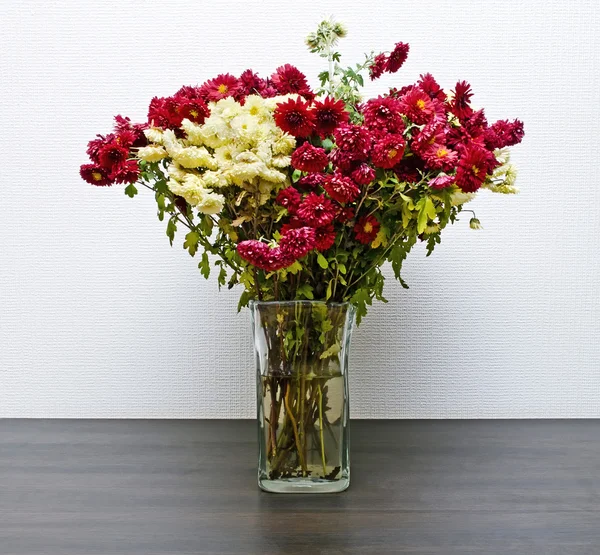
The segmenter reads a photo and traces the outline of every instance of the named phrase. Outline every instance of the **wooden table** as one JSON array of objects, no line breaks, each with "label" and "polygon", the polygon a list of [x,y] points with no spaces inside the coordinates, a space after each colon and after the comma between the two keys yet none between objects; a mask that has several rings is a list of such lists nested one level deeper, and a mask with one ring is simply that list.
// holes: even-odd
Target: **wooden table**
[{"label": "wooden table", "polygon": [[465,554],[600,555],[600,421],[352,421],[352,484],[346,493],[327,495],[278,495],[259,492],[256,485],[256,437],[254,421],[108,420],[0,420],[0,555],[233,554],[308,554],[312,555],[369,554]]}]

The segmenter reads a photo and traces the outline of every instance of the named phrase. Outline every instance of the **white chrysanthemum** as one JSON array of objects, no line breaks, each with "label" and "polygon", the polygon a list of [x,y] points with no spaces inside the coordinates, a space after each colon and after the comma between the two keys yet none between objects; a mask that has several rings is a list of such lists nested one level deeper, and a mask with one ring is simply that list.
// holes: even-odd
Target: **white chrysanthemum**
[{"label": "white chrysanthemum", "polygon": [[227,174],[228,177],[234,184],[241,185],[250,181],[262,174],[268,170],[265,164],[253,153],[249,151],[244,151],[236,156],[233,165],[228,169]]},{"label": "white chrysanthemum", "polygon": [[281,183],[285,182],[287,178],[286,174],[271,168],[267,168],[266,171],[261,172],[261,177],[265,180],[274,183]]},{"label": "white chrysanthemum", "polygon": [[221,212],[223,208],[225,200],[224,196],[220,194],[212,192],[205,192],[200,202],[196,206],[199,212],[206,214],[217,214]]},{"label": "white chrysanthemum", "polygon": [[210,108],[211,116],[215,116],[220,117],[226,120],[229,120],[242,113],[242,106],[232,97],[227,97],[220,100],[213,104],[210,104]]},{"label": "white chrysanthemum", "polygon": [[167,151],[161,146],[157,146],[149,145],[149,146],[138,148],[136,155],[138,158],[147,162],[156,162],[164,158],[168,155]]},{"label": "white chrysanthemum", "polygon": [[230,125],[237,141],[249,145],[253,145],[259,143],[266,138],[265,134],[258,122],[257,118],[248,114],[241,114],[231,120]]},{"label": "white chrysanthemum", "polygon": [[264,103],[266,108],[270,110],[270,111],[274,111],[276,107],[279,103],[285,102],[290,99],[296,99],[300,96],[294,93],[294,94],[281,95],[269,98],[265,98]]},{"label": "white chrysanthemum", "polygon": [[278,155],[273,157],[271,162],[274,167],[279,168],[284,168],[290,165],[291,161],[291,156]]},{"label": "white chrysanthemum", "polygon": [[273,156],[271,143],[267,142],[262,142],[256,146],[252,151],[256,156],[268,166],[271,165],[272,160]]},{"label": "white chrysanthemum", "polygon": [[296,139],[291,135],[280,130],[279,130],[281,134],[277,137],[273,144],[272,150],[274,154],[282,154],[287,155],[292,153],[296,146]]},{"label": "white chrysanthemum", "polygon": [[144,130],[144,134],[150,143],[162,144],[163,140],[163,130],[159,128],[151,127]]},{"label": "white chrysanthemum", "polygon": [[173,179],[169,179],[167,183],[169,190],[175,194],[184,198],[190,205],[195,206],[199,204],[207,193],[205,189],[195,183],[188,181],[181,183]]},{"label": "white chrysanthemum", "polygon": [[219,169],[227,169],[233,164],[235,157],[241,153],[242,149],[234,143],[228,143],[215,149],[214,153],[214,157],[218,165]]},{"label": "white chrysanthemum", "polygon": [[217,163],[213,157],[205,147],[190,146],[188,147],[182,147],[178,149],[173,149],[169,151],[174,161],[185,168],[195,168],[202,167],[214,170],[218,167]]},{"label": "white chrysanthemum", "polygon": [[201,130],[202,130],[202,126],[193,122],[187,118],[182,121],[181,128],[185,131],[188,143],[194,146],[202,146],[204,143],[204,139]]},{"label": "white chrysanthemum", "polygon": [[271,117],[271,111],[265,106],[265,102],[263,98],[258,95],[250,95],[246,97],[244,107],[243,105],[243,110],[245,113],[255,117],[261,122]]},{"label": "white chrysanthemum", "polygon": [[221,171],[207,171],[202,174],[202,178],[204,182],[206,187],[211,188],[219,188],[227,186],[228,182]]},{"label": "white chrysanthemum", "polygon": [[170,177],[178,181],[183,181],[188,174],[188,172],[183,169],[176,163],[172,162],[168,167],[167,170]]}]

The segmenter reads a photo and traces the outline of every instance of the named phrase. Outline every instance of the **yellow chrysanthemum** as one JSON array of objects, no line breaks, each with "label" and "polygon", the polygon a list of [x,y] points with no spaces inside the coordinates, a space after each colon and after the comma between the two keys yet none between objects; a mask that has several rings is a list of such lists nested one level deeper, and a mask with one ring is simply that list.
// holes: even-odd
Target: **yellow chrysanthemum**
[{"label": "yellow chrysanthemum", "polygon": [[202,126],[193,122],[188,119],[184,119],[182,122],[181,128],[185,131],[187,140],[190,145],[197,146],[203,146],[204,142],[204,138],[201,131],[202,130]]},{"label": "yellow chrysanthemum", "polygon": [[156,162],[164,158],[168,155],[167,151],[161,146],[157,146],[149,145],[149,146],[138,148],[136,155],[138,158],[147,162]]},{"label": "yellow chrysanthemum", "polygon": [[196,168],[201,167],[215,170],[218,166],[215,160],[205,147],[189,146],[191,147],[181,147],[178,149],[173,149],[169,151],[174,161],[185,168]]},{"label": "yellow chrysanthemum", "polygon": [[225,198],[220,194],[212,192],[206,192],[202,197],[200,201],[196,206],[199,212],[206,214],[217,214],[221,212],[224,206]]},{"label": "yellow chrysanthemum", "polygon": [[152,127],[144,130],[144,134],[149,142],[158,144],[162,144],[163,140],[163,130],[159,128]]},{"label": "yellow chrysanthemum", "polygon": [[175,194],[184,198],[190,205],[195,206],[201,202],[207,190],[193,182],[188,181],[183,183],[177,181],[173,179],[169,179],[167,183],[169,190]]}]

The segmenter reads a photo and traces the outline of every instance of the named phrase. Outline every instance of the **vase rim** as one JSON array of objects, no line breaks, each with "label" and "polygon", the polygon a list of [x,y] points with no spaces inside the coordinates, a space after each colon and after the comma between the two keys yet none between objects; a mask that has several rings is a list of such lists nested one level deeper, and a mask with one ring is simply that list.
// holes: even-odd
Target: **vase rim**
[{"label": "vase rim", "polygon": [[268,301],[254,300],[254,299],[249,301],[249,306],[251,307],[255,305],[259,306],[274,305],[291,305],[295,304],[320,305],[343,307],[346,306],[353,306],[349,301],[343,302],[331,302],[320,300],[311,300],[307,299],[295,300],[276,300]]}]

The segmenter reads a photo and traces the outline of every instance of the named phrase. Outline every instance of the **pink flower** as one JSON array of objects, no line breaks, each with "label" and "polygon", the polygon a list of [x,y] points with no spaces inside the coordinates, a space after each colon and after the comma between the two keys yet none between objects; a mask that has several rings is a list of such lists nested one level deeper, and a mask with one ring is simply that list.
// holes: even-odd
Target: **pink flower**
[{"label": "pink flower", "polygon": [[446,175],[439,175],[431,180],[428,184],[431,189],[439,190],[448,187],[454,183],[454,177]]}]

